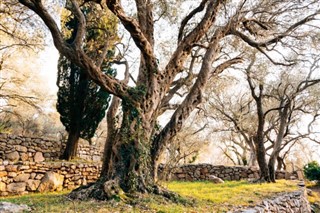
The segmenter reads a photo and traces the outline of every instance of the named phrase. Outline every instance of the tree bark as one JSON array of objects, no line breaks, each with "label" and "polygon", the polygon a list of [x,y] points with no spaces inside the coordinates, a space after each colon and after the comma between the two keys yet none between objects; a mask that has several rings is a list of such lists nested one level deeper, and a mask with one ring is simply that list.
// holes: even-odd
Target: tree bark
[{"label": "tree bark", "polygon": [[279,110],[280,124],[279,129],[276,140],[273,146],[273,150],[270,156],[269,162],[268,163],[268,167],[270,176],[270,180],[273,182],[277,182],[275,180],[275,163],[279,155],[281,146],[287,125],[288,113],[290,107],[290,103],[287,103],[284,107]]},{"label": "tree bark", "polygon": [[69,161],[77,156],[77,151],[80,134],[80,131],[76,129],[74,130],[70,130],[68,137],[67,143],[63,154],[62,157],[62,159]]},{"label": "tree bark", "polygon": [[252,142],[252,137],[250,137],[250,139],[248,143],[250,148],[250,155],[248,165],[251,166],[256,166],[257,164],[257,158],[255,149],[254,144],[253,140]]},{"label": "tree bark", "polygon": [[258,125],[255,136],[254,137],[255,148],[257,157],[257,161],[260,169],[260,180],[264,179],[265,181],[270,182],[270,178],[268,169],[268,165],[266,159],[266,150],[264,144],[264,133],[265,117],[262,100],[263,100],[263,92],[264,86],[260,83],[258,86],[258,93],[257,95],[255,91],[256,87],[255,87],[251,78],[251,69],[254,64],[255,60],[255,57],[251,62],[246,71],[247,73],[247,80],[250,88],[251,94],[254,99],[256,103],[258,121]]},{"label": "tree bark", "polygon": [[282,157],[278,156],[277,159],[277,170],[282,170],[282,169],[286,170],[286,164],[284,163],[284,159]]}]

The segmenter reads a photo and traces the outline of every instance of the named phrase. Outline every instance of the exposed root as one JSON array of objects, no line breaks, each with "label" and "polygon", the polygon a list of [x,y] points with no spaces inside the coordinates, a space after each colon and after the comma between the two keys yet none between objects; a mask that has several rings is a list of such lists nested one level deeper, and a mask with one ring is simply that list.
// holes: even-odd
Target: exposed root
[{"label": "exposed root", "polygon": [[265,183],[269,183],[269,182],[262,178],[256,178],[258,179],[254,178],[251,178],[253,179],[248,179],[248,182],[251,183],[261,183],[259,184]]},{"label": "exposed root", "polygon": [[106,181],[101,180],[94,183],[84,186],[82,186],[72,191],[68,196],[71,199],[82,200],[95,199],[100,200],[104,200],[117,199],[122,200],[126,197],[124,193],[120,187],[118,181],[114,180]]},{"label": "exposed root", "polygon": [[72,191],[67,197],[72,200],[88,200],[92,199],[99,200],[112,200],[121,201],[132,205],[136,205],[142,197],[147,196],[148,194],[157,196],[162,197],[169,201],[180,204],[187,205],[191,205],[194,203],[182,197],[176,193],[168,190],[160,186],[156,185],[150,187],[142,192],[134,192],[126,193],[120,188],[119,181],[115,180],[111,180],[107,181],[100,180],[96,182],[85,186],[82,186]]},{"label": "exposed root", "polygon": [[162,196],[166,198],[175,203],[179,203],[184,205],[188,204],[188,200],[182,197],[178,194],[174,192],[168,190],[160,186],[156,185],[152,188],[154,189],[152,193]]}]

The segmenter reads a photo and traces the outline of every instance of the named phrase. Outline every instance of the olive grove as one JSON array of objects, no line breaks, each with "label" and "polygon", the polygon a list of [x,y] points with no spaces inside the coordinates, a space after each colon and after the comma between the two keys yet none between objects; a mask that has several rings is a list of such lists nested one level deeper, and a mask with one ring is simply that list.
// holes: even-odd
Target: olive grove
[{"label": "olive grove", "polygon": [[[184,1],[176,12],[178,24],[173,24],[165,28],[176,33],[172,39],[176,41],[175,45],[166,50],[166,57],[157,56],[161,50],[159,43],[159,37],[163,32],[156,31],[158,24],[169,23],[159,8],[157,1],[145,0],[128,1],[135,4],[135,13],[129,15],[125,7],[120,1],[116,0],[99,1],[102,7],[106,7],[116,16],[134,42],[137,49],[140,53],[139,66],[136,71],[137,75],[133,76],[133,85],[101,72],[101,62],[106,53],[102,51],[98,57],[93,59],[83,50],[83,44],[86,34],[86,19],[80,7],[86,4],[93,4],[97,1],[82,1],[71,0],[67,2],[78,21],[77,32],[72,42],[66,42],[59,27],[41,0],[19,0],[19,2],[37,14],[49,29],[52,35],[55,46],[61,54],[86,72],[93,81],[106,91],[121,100],[121,119],[116,119],[111,136],[112,140],[107,141],[102,173],[99,181],[85,189],[79,189],[72,194],[77,198],[92,197],[100,199],[106,199],[122,195],[122,192],[128,193],[141,192],[162,194],[169,197],[168,192],[157,185],[157,160],[166,146],[181,129],[185,121],[195,108],[202,102],[206,86],[209,80],[214,82],[215,77],[233,65],[243,63],[244,67],[250,64],[251,51],[256,50],[264,58],[279,66],[291,66],[300,54],[298,48],[307,36],[317,32],[317,28],[312,26],[312,22],[319,14],[319,6],[318,1],[234,1],[218,0]],[[163,128],[158,129],[158,117],[168,110],[174,110],[168,122]],[[258,163],[262,172],[262,178],[266,178],[264,171],[267,166],[265,156],[257,155]],[[172,101],[178,93],[187,90],[181,102]],[[260,143],[261,135],[257,135],[256,145],[257,149],[263,149]],[[174,6],[174,1],[161,1]]]}]

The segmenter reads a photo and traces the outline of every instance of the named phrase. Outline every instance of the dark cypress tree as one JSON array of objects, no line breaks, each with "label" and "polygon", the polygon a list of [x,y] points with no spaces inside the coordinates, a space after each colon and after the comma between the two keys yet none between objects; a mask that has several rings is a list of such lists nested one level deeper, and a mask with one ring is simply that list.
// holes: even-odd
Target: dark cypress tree
[{"label": "dark cypress tree", "polygon": [[[66,57],[60,56],[58,64],[58,74],[57,85],[59,89],[58,94],[57,109],[60,114],[60,119],[68,133],[68,140],[63,154],[61,158],[66,160],[70,160],[76,156],[79,138],[89,140],[93,137],[97,127],[105,115],[105,112],[111,99],[110,94],[104,91],[91,80],[89,80],[85,72],[74,64],[69,61]],[[93,29],[87,31],[86,40],[87,47],[83,49],[94,58],[97,48],[92,48],[89,41],[101,38],[101,32]],[[113,69],[108,61],[113,55],[113,51],[109,50],[101,67],[102,72],[112,75],[115,75],[115,70]],[[65,26],[67,30],[71,31],[71,35],[67,41],[71,44],[76,33],[77,20],[73,17],[70,17]]]}]

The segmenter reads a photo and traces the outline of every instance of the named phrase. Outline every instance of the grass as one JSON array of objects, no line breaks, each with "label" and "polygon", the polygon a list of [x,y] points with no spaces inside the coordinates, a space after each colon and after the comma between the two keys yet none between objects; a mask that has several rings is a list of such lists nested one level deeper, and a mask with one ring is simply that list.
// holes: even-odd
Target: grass
[{"label": "grass", "polygon": [[308,201],[312,204],[316,203],[317,204],[320,206],[320,184],[318,184],[314,182],[307,182],[306,184],[307,188],[311,189],[312,191],[313,192],[309,195],[308,196]]},{"label": "grass", "polygon": [[184,197],[186,197],[189,202],[185,205],[174,203],[162,197],[151,195],[139,195],[139,198],[133,203],[127,204],[122,202],[112,201],[105,202],[89,201],[72,201],[67,199],[65,195],[68,194],[68,191],[58,193],[38,194],[31,194],[20,196],[16,196],[1,198],[0,201],[6,201],[21,204],[26,204],[33,208],[33,212],[57,213],[78,212],[94,213],[115,212],[154,212],[161,213],[166,212],[170,213],[183,212],[225,212],[235,206],[244,206],[258,204],[262,199],[274,196],[280,192],[297,190],[296,183],[290,181],[280,180],[276,183],[251,184],[245,181],[229,181],[222,184],[214,184],[210,182],[171,182],[162,184],[167,188],[178,193]]}]

